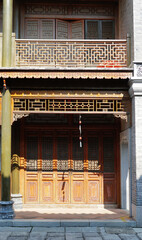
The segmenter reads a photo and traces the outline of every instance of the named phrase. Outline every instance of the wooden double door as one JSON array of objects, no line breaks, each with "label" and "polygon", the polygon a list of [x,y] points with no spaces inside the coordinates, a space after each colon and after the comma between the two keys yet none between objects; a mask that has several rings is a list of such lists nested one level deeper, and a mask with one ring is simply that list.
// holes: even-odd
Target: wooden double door
[{"label": "wooden double door", "polygon": [[90,204],[117,203],[117,191],[118,187],[117,164],[118,160],[117,151],[118,146],[115,131],[110,132],[87,130],[83,132],[83,147],[80,148],[78,132],[72,130],[59,132],[56,129],[51,131],[38,131],[26,134],[25,141],[25,158],[26,166],[24,174],[25,180],[25,187],[24,202],[27,203],[45,203],[43,204],[56,203],[77,204],[86,203]]}]

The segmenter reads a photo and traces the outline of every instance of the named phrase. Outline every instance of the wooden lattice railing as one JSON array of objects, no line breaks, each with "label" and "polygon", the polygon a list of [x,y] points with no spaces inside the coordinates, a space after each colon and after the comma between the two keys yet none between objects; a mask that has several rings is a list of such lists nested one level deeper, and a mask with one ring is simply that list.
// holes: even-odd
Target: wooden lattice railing
[{"label": "wooden lattice railing", "polygon": [[127,40],[16,40],[16,67],[35,67],[71,68],[105,67],[105,68],[109,67],[113,68],[120,67],[127,67]]}]

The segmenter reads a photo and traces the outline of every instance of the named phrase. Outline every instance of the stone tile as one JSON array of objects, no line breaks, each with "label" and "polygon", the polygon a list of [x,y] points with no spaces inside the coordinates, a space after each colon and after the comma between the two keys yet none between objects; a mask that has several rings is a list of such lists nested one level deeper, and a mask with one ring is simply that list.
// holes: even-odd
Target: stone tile
[{"label": "stone tile", "polygon": [[47,237],[64,237],[65,234],[63,233],[58,233],[54,232],[53,233],[49,233],[48,232]]},{"label": "stone tile", "polygon": [[31,236],[27,239],[30,240],[42,240],[46,239],[47,235],[47,233],[45,232],[39,232],[41,233],[37,232],[33,232],[29,235]]},{"label": "stone tile", "polygon": [[101,236],[97,233],[93,232],[87,232],[83,233],[83,236],[86,237],[99,237]]},{"label": "stone tile", "polygon": [[70,239],[75,238],[82,238],[83,237],[82,233],[66,233],[66,238],[72,238]]},{"label": "stone tile", "polygon": [[66,227],[66,233],[73,232],[73,233],[82,232],[82,227]]},{"label": "stone tile", "polygon": [[9,232],[0,232],[0,240],[7,240],[7,238],[12,234]]},{"label": "stone tile", "polygon": [[139,239],[136,235],[132,234],[131,235],[129,234],[119,234],[120,238],[123,240],[138,240]]},{"label": "stone tile", "polygon": [[29,236],[29,232],[12,232],[10,236],[15,237],[20,237],[18,236],[23,237],[28,237]]},{"label": "stone tile", "polygon": [[65,240],[65,238],[63,237],[48,237],[45,239],[50,240]]},{"label": "stone tile", "polygon": [[120,237],[118,235],[114,234],[102,234],[102,236],[103,240],[120,240]]},{"label": "stone tile", "polygon": [[98,232],[101,233],[106,233],[105,228],[103,227],[98,227]]},{"label": "stone tile", "polygon": [[17,236],[18,237],[12,236],[14,237],[10,236],[12,237],[8,237],[7,240],[27,240],[28,238],[27,237],[23,237]]},{"label": "stone tile", "polygon": [[0,232],[30,232],[31,231],[31,227],[0,227]]},{"label": "stone tile", "polygon": [[80,237],[79,238],[77,237],[71,236],[73,237],[69,236],[71,237],[66,237],[66,240],[84,240],[84,238]]},{"label": "stone tile", "polygon": [[82,227],[89,227],[89,220],[81,220],[83,221],[79,220],[64,220],[66,221],[61,220],[61,226],[64,227],[77,227],[75,226]]},{"label": "stone tile", "polygon": [[83,229],[82,227],[82,232],[92,232],[97,233],[98,232],[98,228],[96,227],[84,227]]},{"label": "stone tile", "polygon": [[83,239],[88,240],[102,240],[102,237],[86,237]]},{"label": "stone tile", "polygon": [[142,240],[142,233],[138,233],[137,236],[138,236],[140,240]]},{"label": "stone tile", "polygon": [[47,232],[49,233],[52,232],[50,233],[55,232],[64,232],[64,228],[62,227],[33,227],[32,232]]},{"label": "stone tile", "polygon": [[142,233],[142,228],[133,228],[133,230],[137,233]]},{"label": "stone tile", "polygon": [[135,233],[133,229],[131,228],[126,228],[122,227],[124,228],[120,227],[122,228],[112,227],[105,227],[106,233],[111,234],[119,234],[123,233],[128,234],[134,234]]},{"label": "stone tile", "polygon": [[97,232],[98,231],[97,227],[66,227],[66,232]]}]

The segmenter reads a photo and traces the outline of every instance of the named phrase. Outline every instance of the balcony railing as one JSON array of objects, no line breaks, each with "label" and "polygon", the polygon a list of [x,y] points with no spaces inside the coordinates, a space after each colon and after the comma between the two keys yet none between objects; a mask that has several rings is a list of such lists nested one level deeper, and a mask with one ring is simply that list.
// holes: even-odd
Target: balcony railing
[{"label": "balcony railing", "polygon": [[27,40],[16,40],[16,67],[32,67],[67,68],[86,68],[99,67],[105,68],[109,67],[113,68],[120,67],[127,67],[127,40]]},{"label": "balcony railing", "polygon": [[[15,33],[12,36],[12,67],[15,67],[48,68],[66,69],[71,68],[122,68],[129,66],[130,62],[130,46],[128,40],[41,40],[15,39]],[[0,32],[0,68],[2,65],[2,35]]]}]

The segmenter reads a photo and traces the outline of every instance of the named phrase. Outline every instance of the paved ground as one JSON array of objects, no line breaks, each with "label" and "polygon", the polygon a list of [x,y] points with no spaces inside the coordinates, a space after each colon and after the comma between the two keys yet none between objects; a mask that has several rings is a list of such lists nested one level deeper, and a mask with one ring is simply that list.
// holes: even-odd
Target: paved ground
[{"label": "paved ground", "polygon": [[109,208],[103,208],[91,206],[85,207],[70,207],[72,206],[64,207],[54,207],[50,206],[48,207],[44,205],[41,207],[35,205],[35,208],[31,207],[23,207],[23,209],[16,210],[15,213],[15,219],[91,219],[95,220],[108,219],[106,220],[113,219],[120,219],[122,220],[129,219],[129,213],[125,210],[121,209]]},{"label": "paved ground", "polygon": [[0,240],[142,240],[142,228],[126,228],[94,227],[0,227]]}]

